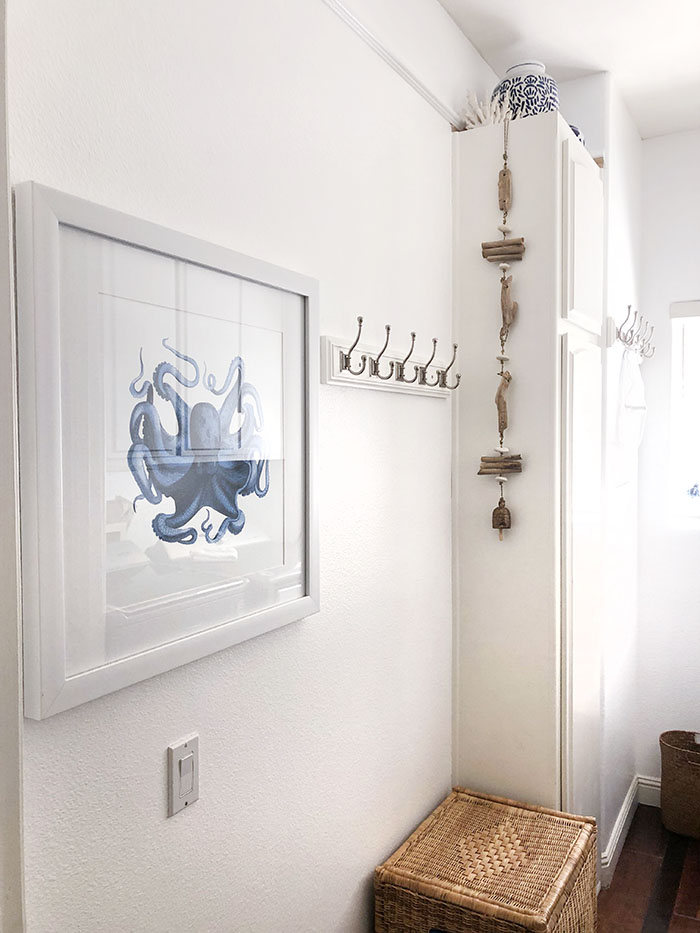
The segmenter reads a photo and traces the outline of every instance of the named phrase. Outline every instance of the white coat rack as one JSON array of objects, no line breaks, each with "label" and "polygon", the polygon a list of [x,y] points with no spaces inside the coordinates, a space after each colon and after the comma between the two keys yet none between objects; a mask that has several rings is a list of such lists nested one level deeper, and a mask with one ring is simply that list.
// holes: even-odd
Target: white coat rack
[{"label": "white coat rack", "polygon": [[451,374],[456,361],[458,345],[453,343],[451,361],[446,365],[436,360],[438,338],[432,338],[432,351],[426,360],[413,359],[416,342],[416,332],[410,332],[411,343],[407,353],[403,356],[393,355],[388,352],[392,325],[385,325],[385,342],[379,350],[360,344],[364,319],[359,315],[357,321],[358,329],[354,342],[348,347],[347,341],[326,336],[321,337],[322,383],[348,385],[360,388],[433,396],[445,398],[460,385],[460,373]]}]

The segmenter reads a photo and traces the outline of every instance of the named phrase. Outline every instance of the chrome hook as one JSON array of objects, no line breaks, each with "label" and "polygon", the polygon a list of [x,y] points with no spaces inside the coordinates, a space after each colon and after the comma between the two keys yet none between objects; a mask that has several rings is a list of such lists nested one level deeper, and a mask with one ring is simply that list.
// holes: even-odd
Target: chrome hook
[{"label": "chrome hook", "polygon": [[438,374],[433,382],[429,382],[427,378],[427,371],[435,356],[438,341],[437,338],[433,338],[432,342],[433,346],[432,354],[426,363],[417,368],[418,372],[418,379],[419,385],[428,386],[434,386],[438,384],[439,378],[439,372]]},{"label": "chrome hook", "polygon": [[394,361],[389,362],[389,373],[383,376],[379,371],[380,360],[388,346],[391,329],[391,325],[385,325],[386,337],[384,344],[376,359],[370,356],[369,361],[369,373],[370,377],[375,376],[380,379],[386,381],[392,377],[394,370]]},{"label": "chrome hook", "polygon": [[640,341],[636,348],[640,356],[645,359],[649,359],[654,355],[655,347],[651,343],[655,327],[654,325],[651,325],[648,333],[643,341]]},{"label": "chrome hook", "polygon": [[620,336],[624,330],[627,323],[631,315],[631,305],[627,305],[627,315],[623,322],[618,329],[618,336]]},{"label": "chrome hook", "polygon": [[341,362],[340,366],[341,372],[346,370],[355,376],[363,373],[366,367],[367,362],[367,358],[365,354],[361,354],[361,365],[359,369],[353,370],[351,364],[351,356],[356,347],[359,342],[362,330],[363,322],[363,316],[357,316],[358,330],[356,339],[346,354],[341,349]]},{"label": "chrome hook", "polygon": [[635,343],[639,349],[645,342],[646,342],[650,335],[650,322],[640,316],[640,329],[636,337]]},{"label": "chrome hook", "polygon": [[655,330],[655,325],[651,325],[648,335],[645,338],[640,347],[641,352],[642,351],[649,347]]},{"label": "chrome hook", "polygon": [[459,386],[461,378],[461,374],[457,373],[455,379],[456,377],[455,385],[447,385],[447,375],[448,373],[455,363],[457,354],[458,344],[454,343],[453,346],[453,353],[451,361],[445,370],[438,371],[438,379],[440,387],[452,390],[456,389]]},{"label": "chrome hook", "polygon": [[405,378],[405,368],[408,361],[413,352],[415,344],[416,334],[415,332],[411,332],[411,346],[408,353],[404,359],[396,362],[394,372],[396,380],[403,383],[408,384],[414,383],[418,376],[418,367],[414,367],[415,371],[413,378],[409,379]]},{"label": "chrome hook", "polygon": [[[625,332],[621,327],[618,333],[620,340],[628,346],[632,345],[634,341],[636,329],[638,324],[638,320],[639,314],[636,310],[631,323]],[[629,312],[631,312],[631,304],[628,308],[628,315],[625,322],[629,319]]]}]

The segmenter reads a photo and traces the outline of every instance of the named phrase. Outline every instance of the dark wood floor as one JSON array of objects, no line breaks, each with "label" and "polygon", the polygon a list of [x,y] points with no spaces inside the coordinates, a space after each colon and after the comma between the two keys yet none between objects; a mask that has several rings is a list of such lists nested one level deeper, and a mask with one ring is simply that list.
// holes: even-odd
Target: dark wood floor
[{"label": "dark wood floor", "polygon": [[599,933],[692,933],[700,933],[700,842],[672,834],[663,828],[659,808],[639,806],[620,857],[611,886],[599,895]]}]

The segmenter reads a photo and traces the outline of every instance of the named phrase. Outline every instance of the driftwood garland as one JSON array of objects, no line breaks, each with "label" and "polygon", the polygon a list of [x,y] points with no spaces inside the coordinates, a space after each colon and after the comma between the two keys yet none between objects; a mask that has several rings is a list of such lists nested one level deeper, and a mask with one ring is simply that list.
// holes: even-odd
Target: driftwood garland
[{"label": "driftwood garland", "polygon": [[501,325],[499,333],[500,351],[496,358],[501,367],[498,372],[499,382],[495,397],[499,443],[494,449],[497,456],[482,456],[478,475],[495,476],[500,485],[500,495],[498,503],[492,514],[492,527],[499,531],[499,539],[503,541],[503,531],[511,528],[512,518],[504,496],[504,486],[508,481],[508,475],[522,472],[522,458],[520,454],[510,454],[504,442],[508,423],[507,394],[513,378],[511,372],[504,367],[510,358],[506,355],[506,344],[520,307],[512,295],[513,276],[508,274],[511,262],[522,260],[525,250],[525,241],[523,237],[509,237],[511,230],[507,222],[513,196],[513,180],[508,164],[508,137],[509,121],[506,117],[504,124],[504,139],[503,166],[498,177],[498,203],[502,216],[502,223],[497,226],[503,239],[482,242],[482,257],[488,261],[498,263],[501,271],[500,284]]},{"label": "driftwood garland", "polygon": [[503,239],[499,241],[489,242],[482,243],[482,256],[492,262],[500,262],[505,261],[510,262],[514,260],[518,261],[522,259],[525,251],[524,237],[513,239]]}]

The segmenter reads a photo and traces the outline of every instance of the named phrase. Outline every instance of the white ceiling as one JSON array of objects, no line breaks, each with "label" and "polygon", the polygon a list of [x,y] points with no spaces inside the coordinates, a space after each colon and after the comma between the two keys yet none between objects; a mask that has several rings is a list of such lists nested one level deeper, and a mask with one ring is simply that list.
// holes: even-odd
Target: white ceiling
[{"label": "white ceiling", "polygon": [[700,127],[700,0],[588,0],[585,4],[576,0],[528,0],[519,3],[512,0],[438,0],[494,70],[501,76],[510,65],[533,58],[544,62],[550,74],[559,81],[603,71],[611,71],[643,138]]}]

